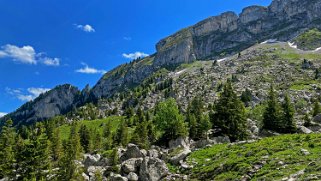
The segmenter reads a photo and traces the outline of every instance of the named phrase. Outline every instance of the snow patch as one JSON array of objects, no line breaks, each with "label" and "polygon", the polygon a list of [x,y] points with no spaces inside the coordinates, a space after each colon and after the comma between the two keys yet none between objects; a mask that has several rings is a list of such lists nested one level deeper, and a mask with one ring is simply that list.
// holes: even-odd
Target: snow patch
[{"label": "snow patch", "polygon": [[291,48],[298,49],[297,45],[295,45],[295,43],[288,42],[288,44]]},{"label": "snow patch", "polygon": [[321,49],[321,47],[318,48],[312,51],[315,52],[320,51]]},{"label": "snow patch", "polygon": [[186,69],[182,70],[178,72],[175,73],[175,75],[179,75],[186,71]]},{"label": "snow patch", "polygon": [[217,60],[217,62],[222,62],[228,59],[226,58],[221,59]]},{"label": "snow patch", "polygon": [[268,44],[277,43],[278,42],[277,39],[269,39],[265,41],[259,44]]}]

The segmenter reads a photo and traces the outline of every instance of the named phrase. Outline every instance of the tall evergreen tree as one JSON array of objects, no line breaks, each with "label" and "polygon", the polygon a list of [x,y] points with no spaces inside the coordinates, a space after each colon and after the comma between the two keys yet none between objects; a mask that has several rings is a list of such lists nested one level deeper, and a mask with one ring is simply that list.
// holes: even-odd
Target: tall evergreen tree
[{"label": "tall evergreen tree", "polygon": [[15,157],[15,137],[16,135],[15,130],[12,126],[13,122],[9,119],[2,128],[0,136],[0,178],[4,177],[13,178],[14,174],[13,169],[14,171]]},{"label": "tall evergreen tree", "polygon": [[206,136],[207,131],[211,128],[211,124],[207,116],[205,115],[204,114],[205,111],[204,104],[200,97],[195,97],[189,104],[187,110],[187,121],[189,124],[189,135],[192,139],[196,140],[204,138],[206,138],[207,134]]},{"label": "tall evergreen tree", "polygon": [[129,139],[129,134],[127,125],[125,121],[123,121],[119,126],[115,135],[114,142],[118,144],[118,145],[127,146],[127,144],[128,144],[130,140]]},{"label": "tall evergreen tree", "polygon": [[55,128],[53,132],[53,136],[50,141],[51,141],[51,153],[53,161],[59,161],[61,159],[63,152],[63,150],[61,140],[60,130],[59,128]]},{"label": "tall evergreen tree", "polygon": [[103,145],[105,150],[108,150],[112,148],[113,142],[113,138],[114,136],[112,130],[112,126],[111,121],[109,121],[104,125],[103,134]]},{"label": "tall evergreen tree", "polygon": [[79,133],[81,146],[82,146],[86,154],[87,153],[88,153],[92,151],[92,145],[91,132],[87,126],[83,124],[80,126]]},{"label": "tall evergreen tree", "polygon": [[271,85],[269,93],[267,102],[267,106],[263,114],[263,129],[274,130],[274,131],[278,131],[283,128],[282,127],[280,119],[282,118],[281,115],[281,108],[278,101],[273,85]]},{"label": "tall evergreen tree", "polygon": [[243,104],[236,94],[233,90],[231,83],[231,81],[227,81],[227,82],[224,86],[223,91],[220,96],[215,107],[215,111],[214,114],[211,114],[211,119],[214,125],[222,129],[223,134],[227,135],[233,141],[246,139],[248,135],[246,128],[246,121],[245,108]]},{"label": "tall evergreen tree", "polygon": [[136,126],[135,131],[132,138],[132,142],[138,145],[142,148],[147,149],[149,147],[150,141],[149,143],[148,130],[148,125],[147,121],[143,121]]},{"label": "tall evergreen tree", "polygon": [[314,117],[321,113],[321,110],[319,101],[316,99],[315,99],[313,108],[312,115]]},{"label": "tall evergreen tree", "polygon": [[294,119],[294,115],[295,111],[288,94],[285,95],[284,103],[282,104],[283,110],[283,132],[288,133],[292,133],[296,132],[296,125]]}]

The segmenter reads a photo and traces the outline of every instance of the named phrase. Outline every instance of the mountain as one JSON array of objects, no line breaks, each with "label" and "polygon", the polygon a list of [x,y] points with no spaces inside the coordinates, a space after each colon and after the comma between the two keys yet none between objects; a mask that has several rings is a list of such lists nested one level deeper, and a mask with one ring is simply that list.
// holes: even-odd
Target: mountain
[{"label": "mountain", "polygon": [[80,102],[81,92],[75,87],[66,83],[65,85],[58,86],[51,90],[45,93],[40,95],[39,97],[34,100],[27,103],[22,106],[14,112],[9,114],[2,118],[2,120],[12,119],[15,126],[16,125],[29,125],[37,121],[41,121],[46,120],[53,117],[57,115],[65,114],[77,106]]},{"label": "mountain", "polygon": [[[247,7],[238,15],[233,12],[227,12],[220,15],[208,18],[190,27],[184,29],[158,42],[156,46],[157,51],[154,55],[125,64],[119,66],[104,75],[92,89],[87,89],[82,93],[76,88],[70,85],[59,86],[31,102],[27,103],[13,113],[8,115],[0,120],[13,119],[15,124],[26,124],[47,119],[70,111],[75,108],[91,102],[97,103],[102,116],[104,116],[104,109],[117,109],[120,115],[126,108],[139,106],[145,108],[154,106],[156,101],[169,96],[176,98],[183,107],[194,95],[209,93],[209,102],[216,98],[216,89],[222,81],[234,74],[244,73],[244,75],[237,75],[238,79],[235,83],[239,91],[243,91],[247,87],[253,88],[257,95],[252,95],[258,100],[264,100],[267,82],[275,79],[280,83],[283,78],[288,80],[285,87],[290,87],[301,79],[300,72],[292,72],[305,58],[312,62],[319,58],[318,52],[312,53],[291,48],[287,43],[280,43],[272,46],[268,45],[259,46],[257,43],[270,40],[285,42],[292,41],[301,47],[302,39],[295,39],[312,29],[321,29],[321,0],[274,0],[269,7],[254,6]],[[213,60],[226,60],[220,66],[211,68]],[[290,77],[286,74],[282,74],[282,70],[291,71],[296,77]],[[305,70],[309,80],[311,76],[311,70]],[[253,82],[264,85],[255,89]],[[138,88],[144,91],[137,93]],[[290,58],[295,54],[295,59]],[[319,43],[313,43],[314,47]],[[267,65],[262,68],[262,64]],[[174,80],[171,84],[166,84]]]}]

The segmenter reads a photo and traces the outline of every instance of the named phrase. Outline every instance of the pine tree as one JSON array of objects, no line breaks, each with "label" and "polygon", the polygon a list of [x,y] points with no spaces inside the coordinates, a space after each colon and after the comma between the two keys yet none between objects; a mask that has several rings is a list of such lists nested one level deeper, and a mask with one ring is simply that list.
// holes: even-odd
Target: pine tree
[{"label": "pine tree", "polygon": [[187,128],[184,122],[183,116],[180,113],[176,102],[175,99],[171,98],[169,99],[160,103],[156,106],[155,115],[154,121],[158,130],[163,133],[162,136],[162,140],[166,143],[170,140],[180,138],[178,137],[183,137],[187,136],[188,133]]},{"label": "pine tree", "polygon": [[148,125],[146,121],[140,123],[136,126],[135,131],[132,138],[132,142],[136,144],[140,147],[144,149],[146,149],[148,148],[150,144],[148,134]]},{"label": "pine tree", "polygon": [[16,135],[15,130],[12,126],[13,122],[9,119],[2,128],[0,138],[0,178],[5,177],[13,178],[14,174],[13,169],[14,171],[15,155],[15,137]]},{"label": "pine tree", "polygon": [[211,124],[207,116],[205,115],[204,114],[205,110],[203,101],[199,97],[195,97],[189,104],[187,110],[187,121],[189,124],[189,135],[192,139],[196,140],[204,138],[206,138],[207,134],[206,136],[207,131],[211,128]]},{"label": "pine tree", "polygon": [[292,133],[296,132],[296,125],[294,119],[294,113],[295,111],[292,104],[291,105],[291,101],[287,93],[285,96],[284,103],[282,104],[283,110],[283,132],[288,133]]},{"label": "pine tree", "polygon": [[221,128],[223,134],[227,135],[232,140],[230,141],[242,140],[246,139],[248,135],[246,128],[246,121],[245,108],[243,104],[236,94],[233,90],[230,80],[224,86],[223,91],[220,96],[216,105],[214,114],[211,114],[211,119],[214,125],[220,128]]},{"label": "pine tree", "polygon": [[100,133],[97,129],[94,129],[92,132],[92,142],[91,140],[92,144],[92,147],[94,151],[98,151],[101,150],[102,146],[102,137]]},{"label": "pine tree", "polygon": [[51,141],[51,153],[53,161],[58,161],[61,159],[63,152],[62,154],[63,150],[62,145],[60,137],[61,137],[60,134],[60,130],[59,128],[55,128],[53,132],[53,136],[50,141]]},{"label": "pine tree", "polygon": [[279,102],[278,102],[276,94],[274,90],[273,85],[271,85],[268,97],[267,106],[263,114],[263,129],[273,130],[275,131],[279,131],[282,127],[281,122],[280,124],[281,115]]},{"label": "pine tree", "polygon": [[103,145],[105,150],[108,150],[112,148],[113,142],[113,138],[114,136],[112,132],[112,128],[111,121],[109,121],[104,125],[103,134]]},{"label": "pine tree", "polygon": [[312,116],[314,117],[321,113],[321,110],[320,105],[318,100],[316,99],[314,102],[314,108],[313,106]]},{"label": "pine tree", "polygon": [[79,131],[80,141],[81,145],[83,148],[86,154],[87,153],[88,153],[92,151],[92,145],[91,132],[87,126],[85,125],[81,125]]},{"label": "pine tree", "polygon": [[118,144],[119,145],[123,146],[127,146],[127,145],[129,142],[129,134],[127,125],[125,121],[123,121],[120,126],[119,126],[115,135],[114,142]]}]

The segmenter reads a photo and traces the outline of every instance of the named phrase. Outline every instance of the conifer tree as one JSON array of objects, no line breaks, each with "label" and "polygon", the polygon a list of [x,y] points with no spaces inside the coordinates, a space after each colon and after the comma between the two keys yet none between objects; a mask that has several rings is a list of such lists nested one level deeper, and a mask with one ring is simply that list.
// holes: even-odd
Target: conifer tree
[{"label": "conifer tree", "polygon": [[136,144],[140,147],[144,149],[147,149],[149,147],[150,141],[149,143],[148,130],[148,125],[146,121],[143,121],[136,126],[134,134],[132,138],[132,142]]},{"label": "conifer tree", "polygon": [[82,146],[86,154],[87,153],[88,153],[92,151],[92,147],[91,132],[87,126],[83,124],[80,126],[79,133],[81,146]]},{"label": "conifer tree", "polygon": [[318,100],[316,99],[314,102],[314,108],[313,106],[312,116],[314,117],[321,113],[321,110],[320,105]]},{"label": "conifer tree", "polygon": [[196,140],[204,138],[206,138],[207,134],[206,136],[207,131],[211,128],[211,124],[207,116],[205,115],[204,114],[205,110],[203,101],[199,97],[195,97],[189,104],[187,110],[187,121],[189,124],[189,135],[192,139]]},{"label": "conifer tree", "polygon": [[267,102],[267,106],[263,114],[263,129],[274,130],[274,131],[278,131],[283,128],[282,127],[280,119],[282,118],[281,115],[280,106],[274,89],[273,85],[271,85],[269,93]]},{"label": "conifer tree", "polygon": [[103,145],[105,150],[108,150],[112,148],[113,142],[113,137],[112,128],[111,121],[109,121],[104,125],[103,134]]},{"label": "conifer tree", "polygon": [[296,125],[294,119],[294,113],[295,111],[292,104],[288,94],[285,95],[284,103],[282,104],[283,110],[283,129],[284,129],[283,132],[288,133],[292,133],[296,132]]},{"label": "conifer tree", "polygon": [[129,142],[129,136],[128,129],[127,125],[125,121],[123,121],[119,126],[115,135],[114,142],[118,144],[118,145],[127,146],[127,145]]},{"label": "conifer tree", "polygon": [[53,134],[53,135],[50,141],[51,141],[51,152],[53,161],[59,161],[61,159],[63,152],[62,144],[61,141],[60,136],[61,138],[60,134],[60,130],[61,129],[58,128],[54,129]]},{"label": "conifer tree", "polygon": [[246,121],[245,108],[243,104],[236,94],[233,90],[231,83],[231,81],[227,81],[227,82],[224,86],[223,91],[221,94],[215,107],[215,113],[211,115],[211,119],[214,125],[222,129],[223,134],[227,135],[232,140],[230,141],[242,140],[246,139],[248,135],[246,128]]},{"label": "conifer tree", "polygon": [[13,178],[14,174],[13,172],[14,168],[15,160],[15,137],[16,135],[15,130],[12,126],[13,122],[9,119],[2,128],[0,136],[0,178],[5,177]]}]

